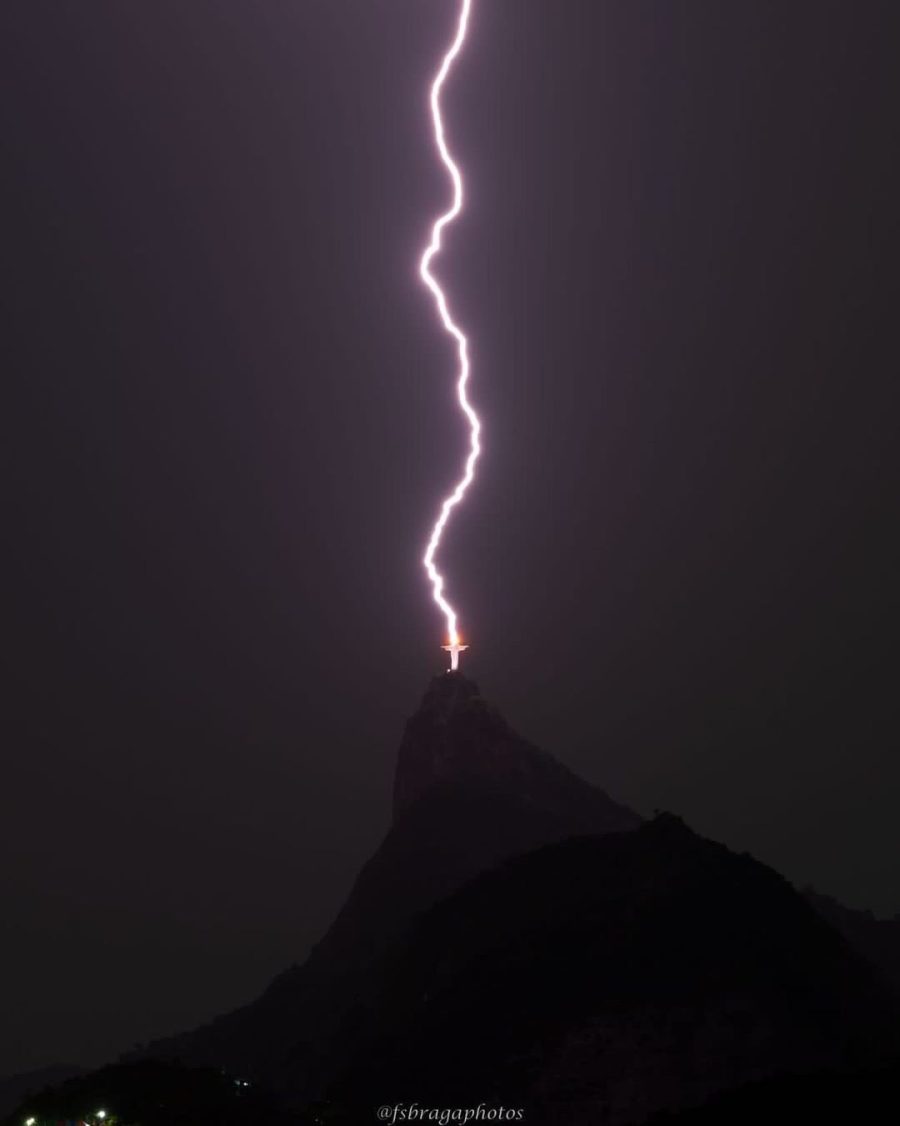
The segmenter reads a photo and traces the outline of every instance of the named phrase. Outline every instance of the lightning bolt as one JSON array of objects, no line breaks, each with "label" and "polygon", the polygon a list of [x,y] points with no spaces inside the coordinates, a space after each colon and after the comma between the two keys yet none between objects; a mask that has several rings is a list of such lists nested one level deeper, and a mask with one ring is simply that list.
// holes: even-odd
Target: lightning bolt
[{"label": "lightning bolt", "polygon": [[[450,71],[465,42],[473,0],[461,0],[455,38],[445,54],[430,89],[430,105],[436,148],[452,182],[453,196],[450,208],[435,220],[428,244],[421,257],[419,271],[421,279],[432,293],[443,328],[456,342],[458,354],[458,371],[456,389],[459,406],[469,425],[469,448],[462,475],[452,490],[443,500],[422,560],[432,587],[433,599],[445,616],[450,647],[460,646],[457,613],[444,594],[444,580],[435,563],[435,556],[453,509],[461,502],[474,478],[476,463],[481,452],[480,436],[481,423],[468,398],[467,390],[470,374],[467,338],[451,315],[445,293],[431,271],[431,261],[441,250],[443,229],[454,221],[463,208],[464,194],[462,176],[447,147],[440,102],[442,89]],[[458,650],[453,655],[451,667],[457,668]]]}]

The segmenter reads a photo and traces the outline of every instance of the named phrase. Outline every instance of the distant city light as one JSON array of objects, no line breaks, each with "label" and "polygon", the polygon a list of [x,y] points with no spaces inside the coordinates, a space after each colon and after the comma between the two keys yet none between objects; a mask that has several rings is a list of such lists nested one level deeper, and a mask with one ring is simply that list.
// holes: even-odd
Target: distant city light
[{"label": "distant city light", "polygon": [[25,1120],[25,1126],[35,1126],[37,1120],[33,1117],[30,1117]]},{"label": "distant city light", "polygon": [[107,1112],[101,1109],[96,1112],[96,1117],[101,1120],[107,1118]]}]

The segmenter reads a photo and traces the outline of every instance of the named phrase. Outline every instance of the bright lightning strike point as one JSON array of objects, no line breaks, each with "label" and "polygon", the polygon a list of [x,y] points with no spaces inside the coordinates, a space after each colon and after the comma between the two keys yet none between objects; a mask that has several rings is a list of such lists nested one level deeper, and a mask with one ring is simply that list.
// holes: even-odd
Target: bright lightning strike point
[{"label": "bright lightning strike point", "polygon": [[467,338],[451,316],[446,296],[430,268],[433,257],[441,250],[443,229],[461,213],[464,197],[462,176],[447,147],[440,103],[441,90],[466,38],[472,0],[461,0],[455,38],[443,58],[430,90],[430,104],[436,148],[452,182],[453,196],[450,208],[434,221],[429,242],[421,257],[419,269],[421,278],[433,295],[439,316],[445,330],[456,342],[458,355],[457,396],[460,408],[469,425],[469,448],[462,475],[452,490],[443,500],[422,561],[432,586],[433,598],[445,616],[449,644],[443,647],[451,654],[451,671],[458,669],[459,653],[468,646],[461,645],[457,613],[444,594],[444,580],[435,563],[435,556],[453,509],[461,502],[474,478],[475,466],[481,451],[480,439],[481,423],[468,398],[467,389],[470,373]]}]

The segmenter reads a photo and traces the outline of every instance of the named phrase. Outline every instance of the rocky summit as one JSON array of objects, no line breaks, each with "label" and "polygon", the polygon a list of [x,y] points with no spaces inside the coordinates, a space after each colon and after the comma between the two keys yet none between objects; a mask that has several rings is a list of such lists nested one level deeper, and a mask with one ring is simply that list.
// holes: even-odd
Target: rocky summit
[{"label": "rocky summit", "polygon": [[457,671],[433,678],[417,711],[408,720],[398,753],[393,800],[395,820],[422,798],[443,788],[461,793],[491,793],[548,817],[557,817],[570,831],[605,832],[636,828],[641,820],[634,812],[611,800],[605,793],[585,783],[552,756],[519,736],[480,692],[477,685]]}]

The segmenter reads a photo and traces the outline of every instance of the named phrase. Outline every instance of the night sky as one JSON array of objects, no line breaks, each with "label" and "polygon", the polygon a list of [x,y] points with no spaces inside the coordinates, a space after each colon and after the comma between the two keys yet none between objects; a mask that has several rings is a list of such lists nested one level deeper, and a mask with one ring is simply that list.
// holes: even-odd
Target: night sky
[{"label": "night sky", "polygon": [[[248,1000],[319,937],[387,826],[393,759],[404,721],[443,662],[443,631],[418,562],[438,498],[458,471],[466,434],[453,406],[453,353],[416,278],[417,253],[450,188],[432,150],[425,90],[456,17],[450,0],[6,0],[0,11],[0,112],[2,116],[4,581],[0,1073],[62,1060],[90,1063]],[[473,395],[486,424],[481,475],[440,556],[469,641],[464,668],[523,734],[643,813],[672,808],[696,828],[852,905],[900,912],[896,507],[898,331],[897,4],[747,0],[477,0],[469,42],[444,98],[451,142],[468,176],[469,205],[436,266],[472,339]]]}]

